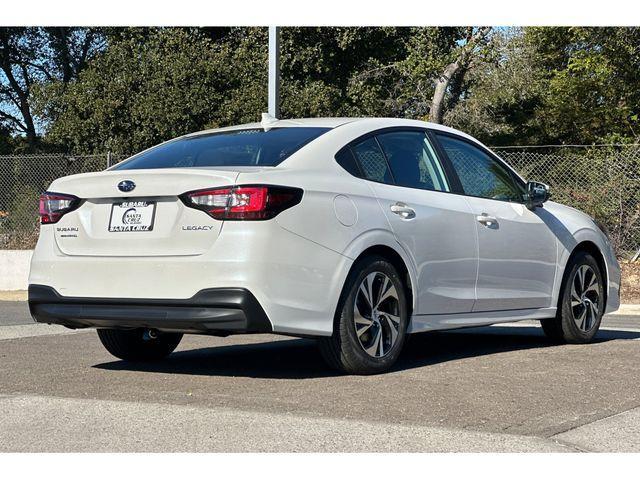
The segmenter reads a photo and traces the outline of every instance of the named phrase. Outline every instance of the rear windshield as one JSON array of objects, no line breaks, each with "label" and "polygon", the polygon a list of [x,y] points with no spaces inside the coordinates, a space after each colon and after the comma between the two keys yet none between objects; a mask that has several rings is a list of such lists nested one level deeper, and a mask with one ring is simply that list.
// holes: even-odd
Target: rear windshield
[{"label": "rear windshield", "polygon": [[137,155],[112,168],[116,170],[195,167],[244,166],[276,166],[303,146],[329,130],[329,128],[309,127],[291,127],[289,128],[276,128],[266,131],[260,129],[240,130],[202,135],[170,141]]}]

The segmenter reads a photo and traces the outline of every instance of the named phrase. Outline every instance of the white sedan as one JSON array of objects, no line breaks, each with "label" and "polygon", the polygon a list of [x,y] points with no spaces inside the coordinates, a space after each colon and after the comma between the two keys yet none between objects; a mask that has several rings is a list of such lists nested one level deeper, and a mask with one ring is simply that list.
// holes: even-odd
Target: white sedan
[{"label": "white sedan", "polygon": [[620,269],[607,237],[590,217],[570,207],[549,201],[547,185],[523,179],[501,159],[472,137],[450,128],[418,121],[397,119],[325,119],[267,120],[258,123],[200,132],[173,139],[136,155],[103,172],[75,175],[55,180],[40,199],[41,230],[29,277],[29,304],[34,320],[76,328],[95,327],[105,348],[120,359],[135,361],[159,359],[173,352],[184,333],[219,335],[266,332],[317,338],[323,355],[331,366],[350,373],[367,374],[385,371],[397,360],[408,333],[538,319],[552,341],[582,343],[592,341],[604,314],[619,307]]}]

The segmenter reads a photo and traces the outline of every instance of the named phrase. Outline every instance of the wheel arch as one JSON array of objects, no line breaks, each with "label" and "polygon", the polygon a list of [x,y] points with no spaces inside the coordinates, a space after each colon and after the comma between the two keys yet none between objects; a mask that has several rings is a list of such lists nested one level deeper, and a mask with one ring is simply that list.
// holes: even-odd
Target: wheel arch
[{"label": "wheel arch", "polygon": [[607,263],[603,254],[599,247],[592,240],[583,240],[574,247],[563,266],[562,280],[560,286],[558,298],[558,306],[560,307],[568,273],[568,267],[571,261],[577,254],[582,252],[590,254],[596,261],[603,277],[603,283],[604,305],[607,306],[608,294],[608,270]]},{"label": "wheel arch", "polygon": [[387,260],[397,269],[403,283],[405,295],[407,299],[408,316],[409,322],[415,306],[414,287],[412,276],[402,255],[388,245],[378,244],[370,246],[362,251],[355,260],[350,269],[348,276],[351,275],[356,264],[363,258],[374,255],[381,256]]}]

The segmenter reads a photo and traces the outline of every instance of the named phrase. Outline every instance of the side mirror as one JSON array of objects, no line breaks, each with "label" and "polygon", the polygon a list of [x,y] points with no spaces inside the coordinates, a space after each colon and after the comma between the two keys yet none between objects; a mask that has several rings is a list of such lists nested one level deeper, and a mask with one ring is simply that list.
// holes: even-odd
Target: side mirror
[{"label": "side mirror", "polygon": [[543,205],[543,203],[548,200],[550,195],[549,186],[543,183],[533,181],[529,181],[527,184],[527,199],[526,204],[527,208],[532,210]]}]

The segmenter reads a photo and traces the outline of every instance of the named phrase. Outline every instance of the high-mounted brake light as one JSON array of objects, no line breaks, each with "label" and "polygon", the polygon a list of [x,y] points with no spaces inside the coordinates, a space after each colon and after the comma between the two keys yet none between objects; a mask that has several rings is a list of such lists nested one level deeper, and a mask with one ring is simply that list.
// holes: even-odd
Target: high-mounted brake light
[{"label": "high-mounted brake light", "polygon": [[41,224],[50,224],[58,222],[63,215],[79,207],[81,200],[73,195],[62,194],[50,192],[45,192],[40,196],[39,205],[39,211]]},{"label": "high-mounted brake light", "polygon": [[214,218],[220,220],[265,220],[273,218],[284,210],[298,204],[302,198],[303,191],[299,188],[265,185],[244,185],[238,186],[207,189],[188,192],[179,197],[187,206],[205,211]]}]

